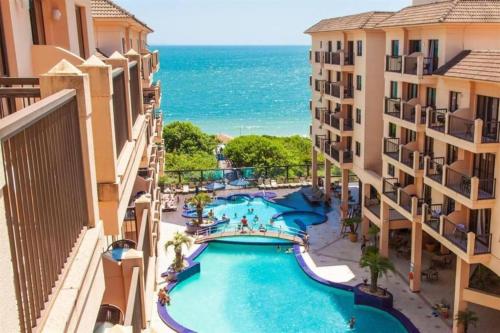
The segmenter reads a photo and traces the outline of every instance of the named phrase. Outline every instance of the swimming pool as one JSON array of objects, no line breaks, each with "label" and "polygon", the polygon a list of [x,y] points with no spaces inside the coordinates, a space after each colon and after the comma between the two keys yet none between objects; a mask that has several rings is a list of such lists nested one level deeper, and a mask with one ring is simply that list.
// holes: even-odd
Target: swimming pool
[{"label": "swimming pool", "polygon": [[[276,246],[264,246],[236,244],[210,243],[195,261],[200,262],[201,272],[180,283],[170,292],[172,303],[167,307],[169,315],[181,325],[198,332],[365,332],[375,333],[380,332],[407,332],[402,324],[394,317],[382,311],[369,307],[354,305],[353,293],[321,284],[313,280],[303,272],[293,254],[285,252],[285,246],[281,246],[279,253]],[[348,329],[347,322],[352,316],[356,318],[355,330]]]}]

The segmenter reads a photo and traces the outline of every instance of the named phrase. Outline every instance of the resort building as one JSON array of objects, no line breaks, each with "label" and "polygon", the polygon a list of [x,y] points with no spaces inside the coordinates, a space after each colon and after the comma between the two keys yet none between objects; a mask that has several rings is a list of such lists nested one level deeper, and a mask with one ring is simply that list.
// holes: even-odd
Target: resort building
[{"label": "resort building", "polygon": [[[496,198],[500,141],[499,124],[500,78],[498,74],[500,59],[500,1],[457,0],[452,1],[414,1],[413,5],[392,14],[363,14],[321,21],[307,31],[312,37],[312,103],[313,175],[319,151],[342,168],[342,201],[345,212],[348,203],[347,180],[349,170],[358,176],[360,183],[363,234],[367,235],[370,225],[379,227],[378,244],[381,253],[402,264],[397,267],[408,279],[410,291],[422,293],[435,303],[449,293],[454,316],[471,306],[480,318],[498,316],[500,309],[500,293],[477,281],[483,273],[498,279],[500,272],[500,225],[494,218],[500,215],[500,203]],[[356,84],[353,95],[348,94],[334,107],[343,118],[343,102],[353,104],[345,107],[345,116],[357,118],[349,132],[345,130],[345,119],[341,122],[331,114],[330,95],[333,91],[330,64],[337,56],[330,46],[338,45],[335,50],[342,50],[343,40],[347,40],[347,57],[341,56],[344,66],[336,67],[333,81],[346,80],[348,89]],[[456,267],[439,290],[433,280],[439,265]],[[358,50],[358,43],[364,44],[363,57],[350,64],[349,49]],[[464,329],[453,319],[453,332]],[[353,72],[344,79],[343,69]],[[326,180],[325,189],[331,184]],[[334,84],[336,94],[338,84]]]},{"label": "resort building", "polygon": [[[93,18],[94,6],[102,2],[89,0],[23,1],[1,1],[0,30],[0,107],[1,167],[0,233],[2,240],[0,305],[3,309],[2,331],[88,332],[118,324],[137,332],[147,327],[151,311],[149,301],[155,287],[156,244],[160,214],[159,190],[156,183],[163,171],[162,118],[158,110],[161,94],[159,85],[152,82],[152,75],[158,68],[158,54],[146,49],[146,33],[140,31],[138,39],[142,48],[136,51],[133,47],[112,49],[115,44],[97,33],[97,26],[105,23],[105,17]],[[96,51],[96,45],[106,48],[108,57]],[[120,8],[108,1],[102,1],[116,8]]]}]

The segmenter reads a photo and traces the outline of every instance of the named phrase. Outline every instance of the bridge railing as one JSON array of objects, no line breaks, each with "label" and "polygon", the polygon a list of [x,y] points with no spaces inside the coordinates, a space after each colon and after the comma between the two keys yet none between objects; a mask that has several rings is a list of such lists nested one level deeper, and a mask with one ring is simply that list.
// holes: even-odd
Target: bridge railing
[{"label": "bridge railing", "polygon": [[[300,229],[288,226],[284,227],[281,224],[280,226],[268,224],[259,224],[259,226],[253,225],[249,225],[248,227],[244,227],[239,223],[224,223],[202,228],[196,231],[195,236],[198,238],[208,237],[213,235],[225,233],[230,232],[241,232],[242,235],[254,234],[265,235],[266,232],[272,232],[280,234],[287,235],[293,237],[298,237],[303,239],[307,233]],[[274,235],[269,237],[274,237]]]}]

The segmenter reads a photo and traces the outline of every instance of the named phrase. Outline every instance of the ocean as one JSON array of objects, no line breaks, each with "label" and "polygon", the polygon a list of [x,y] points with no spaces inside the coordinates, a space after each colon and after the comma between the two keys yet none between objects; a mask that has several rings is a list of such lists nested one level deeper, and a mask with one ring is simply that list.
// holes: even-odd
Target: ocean
[{"label": "ocean", "polygon": [[311,119],[308,107],[310,92],[308,83],[310,72],[308,60],[308,46],[151,46],[160,51],[160,70],[154,77],[161,80],[163,89],[162,108],[165,124],[177,120],[190,121],[199,126],[205,131],[212,134],[224,133],[233,136],[252,134],[264,134],[282,136],[297,134],[307,135]]}]

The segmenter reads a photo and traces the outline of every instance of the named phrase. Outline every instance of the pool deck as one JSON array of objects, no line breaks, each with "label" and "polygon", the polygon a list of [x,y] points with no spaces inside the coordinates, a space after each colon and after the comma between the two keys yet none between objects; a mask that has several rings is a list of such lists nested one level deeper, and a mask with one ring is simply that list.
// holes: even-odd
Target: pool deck
[{"label": "pool deck", "polygon": [[[328,221],[323,224],[307,227],[310,235],[310,251],[303,254],[304,260],[315,274],[327,280],[352,286],[362,283],[364,278],[369,278],[368,270],[360,267],[358,261],[361,255],[360,242],[354,243],[340,236],[340,223],[339,204],[338,200],[333,200],[332,207],[328,208],[323,205],[312,207],[307,203],[297,189],[279,189],[271,191],[279,195],[274,201],[286,205],[295,207],[300,210],[313,210],[328,216]],[[379,283],[382,287],[386,287],[394,296],[394,307],[408,317],[423,333],[435,333],[451,332],[451,327],[440,318],[433,318],[431,305],[421,294],[409,292],[408,284],[403,278],[403,273],[396,272],[380,279]],[[181,216],[182,208],[175,212],[163,213],[160,233],[157,267],[157,273],[158,289],[167,285],[159,275],[166,270],[173,257],[173,250],[165,252],[163,245],[177,231],[183,231],[186,219]],[[156,310],[156,293],[151,302],[153,302],[152,311],[150,320],[152,331],[163,332],[174,332],[165,325],[159,317]],[[189,250],[184,250],[187,255],[195,251],[199,245],[193,245]],[[255,193],[255,189],[236,191],[240,193]],[[223,196],[236,192],[221,191],[216,194]],[[181,198],[179,206],[183,204],[183,196]]]}]

